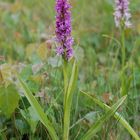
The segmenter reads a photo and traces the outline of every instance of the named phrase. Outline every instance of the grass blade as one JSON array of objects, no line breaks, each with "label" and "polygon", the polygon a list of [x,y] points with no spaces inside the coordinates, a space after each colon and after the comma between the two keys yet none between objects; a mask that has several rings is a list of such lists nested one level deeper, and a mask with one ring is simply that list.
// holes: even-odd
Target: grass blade
[{"label": "grass blade", "polygon": [[102,116],[96,123],[91,126],[91,127],[82,138],[81,140],[90,140],[101,128],[104,123],[112,116],[123,103],[125,100],[127,96],[122,97],[118,102],[117,100],[117,103],[112,106],[105,114],[105,115]]},{"label": "grass blade", "polygon": [[[126,129],[131,135],[135,140],[140,140],[140,138],[136,133],[134,130],[124,118],[117,112],[115,112],[114,116]],[[88,97],[94,101],[98,106],[107,111],[110,110],[111,107],[110,107],[107,105],[103,103],[95,97],[94,97],[91,95],[85,92],[81,91],[82,94]]]},{"label": "grass blade", "polygon": [[42,108],[36,99],[33,95],[28,87],[24,81],[19,77],[18,78],[20,83],[22,88],[23,88],[25,95],[31,105],[34,109],[38,116],[40,120],[47,129],[52,139],[53,140],[58,140],[58,137],[52,124],[47,117]]}]

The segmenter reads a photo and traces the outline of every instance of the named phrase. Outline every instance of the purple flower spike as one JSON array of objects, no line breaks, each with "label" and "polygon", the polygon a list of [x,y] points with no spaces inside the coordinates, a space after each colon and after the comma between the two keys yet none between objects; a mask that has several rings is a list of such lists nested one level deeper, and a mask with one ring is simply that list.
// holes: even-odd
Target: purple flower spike
[{"label": "purple flower spike", "polygon": [[115,1],[116,5],[115,12],[114,11],[114,16],[116,27],[119,27],[123,24],[125,28],[130,28],[132,25],[130,21],[129,21],[131,17],[130,11],[129,8],[129,0],[117,0]]},{"label": "purple flower spike", "polygon": [[71,14],[70,10],[71,6],[68,1],[69,0],[56,0],[56,29],[55,33],[56,31],[56,36],[58,44],[62,47],[58,47],[56,50],[56,51],[58,55],[62,55],[66,60],[69,60],[73,55],[73,47],[72,49],[73,42],[73,38],[71,36],[72,27],[71,26]]}]

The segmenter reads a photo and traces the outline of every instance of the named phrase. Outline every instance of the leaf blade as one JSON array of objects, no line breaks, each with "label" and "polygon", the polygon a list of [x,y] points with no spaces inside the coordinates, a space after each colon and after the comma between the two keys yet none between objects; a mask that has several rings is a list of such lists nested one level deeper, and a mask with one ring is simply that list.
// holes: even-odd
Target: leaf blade
[{"label": "leaf blade", "polygon": [[12,114],[18,105],[19,100],[19,96],[18,92],[15,87],[15,86],[11,84],[6,87],[2,86],[0,88],[0,108],[2,112],[5,116],[9,118]]},{"label": "leaf blade", "polygon": [[25,95],[28,100],[33,108],[37,114],[40,120],[47,129],[50,135],[53,140],[58,140],[58,137],[52,124],[47,117],[42,108],[38,102],[32,94],[30,90],[27,86],[25,82],[18,76],[19,81],[21,85],[24,90]]},{"label": "leaf blade", "polygon": [[[132,136],[135,140],[140,140],[140,138],[133,129],[130,125],[125,119],[126,118],[123,118],[117,111],[114,115],[114,117],[126,128],[124,129],[128,129],[127,130]],[[87,96],[92,99],[95,103],[103,109],[107,110],[106,111],[110,109],[111,108],[107,105],[96,99],[98,98],[94,97],[87,93],[83,91],[81,91],[81,93]]]},{"label": "leaf blade", "polygon": [[91,126],[91,127],[82,138],[81,140],[87,140],[91,139],[93,135],[94,135],[100,130],[102,125],[111,117],[122,104],[125,100],[127,96],[122,97],[116,104],[114,104],[106,113],[106,114],[101,117],[96,123]]},{"label": "leaf blade", "polygon": [[72,74],[70,80],[68,84],[68,85],[67,89],[65,86],[66,93],[64,99],[64,127],[63,138],[64,140],[68,140],[70,127],[70,115],[72,100],[73,96],[73,92],[76,84],[78,72],[78,68],[76,64],[76,60],[73,65],[72,72]]}]

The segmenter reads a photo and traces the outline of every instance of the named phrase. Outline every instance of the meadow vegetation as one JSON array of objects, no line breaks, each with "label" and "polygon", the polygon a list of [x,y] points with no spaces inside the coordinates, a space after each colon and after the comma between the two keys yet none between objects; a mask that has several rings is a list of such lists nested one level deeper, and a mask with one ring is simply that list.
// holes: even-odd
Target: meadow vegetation
[{"label": "meadow vegetation", "polygon": [[121,34],[120,30],[116,28],[113,15],[115,3],[113,0],[70,0],[72,7],[72,35],[74,39],[74,56],[70,61],[66,62],[60,56],[56,55],[56,44],[54,40],[55,34],[55,0],[1,0],[0,3],[0,140],[77,140],[140,140],[140,76],[140,57],[139,53],[140,49],[140,0],[130,0],[130,7],[132,28],[124,30],[125,42],[125,63],[122,68]]}]

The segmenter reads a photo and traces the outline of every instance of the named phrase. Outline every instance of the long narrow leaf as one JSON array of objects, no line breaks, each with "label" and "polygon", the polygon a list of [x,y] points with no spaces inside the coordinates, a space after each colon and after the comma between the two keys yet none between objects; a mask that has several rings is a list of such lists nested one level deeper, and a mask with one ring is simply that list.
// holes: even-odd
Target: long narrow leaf
[{"label": "long narrow leaf", "polygon": [[[132,136],[135,140],[140,140],[140,138],[136,133],[134,130],[124,118],[117,112],[114,114],[114,116],[126,129]],[[85,92],[81,91],[82,94],[85,95],[91,99],[99,106],[103,109],[107,111],[110,110],[110,107],[107,105],[103,103],[95,97],[94,97],[91,95]]]},{"label": "long narrow leaf", "polygon": [[52,139],[53,140],[58,140],[58,137],[52,124],[47,117],[42,108],[36,99],[33,95],[28,87],[24,81],[19,77],[18,78],[20,83],[22,88],[23,88],[25,95],[31,105],[34,109],[38,116],[40,120],[47,129]]},{"label": "long narrow leaf", "polygon": [[64,110],[64,131],[63,138],[64,140],[68,140],[69,132],[70,127],[69,129],[70,121],[70,113],[72,101],[73,93],[76,83],[77,79],[78,68],[77,67],[76,62],[74,62],[73,66],[72,73],[67,89],[67,93],[64,95],[66,95],[65,99]]},{"label": "long narrow leaf", "polygon": [[117,103],[112,106],[105,114],[105,115],[102,116],[96,123],[91,126],[91,127],[82,138],[81,140],[89,140],[101,129],[103,124],[115,113],[118,108],[122,105],[126,98],[126,96],[122,97],[118,102],[117,100]]}]

